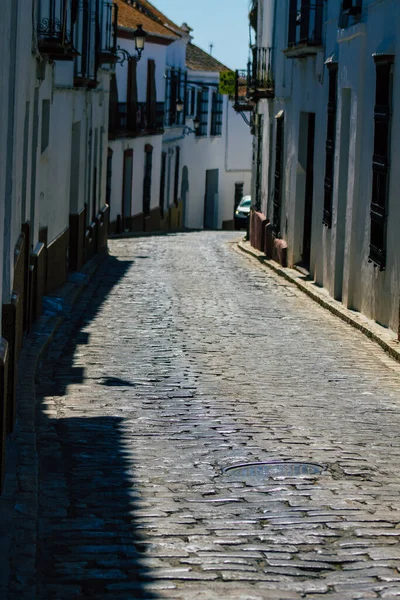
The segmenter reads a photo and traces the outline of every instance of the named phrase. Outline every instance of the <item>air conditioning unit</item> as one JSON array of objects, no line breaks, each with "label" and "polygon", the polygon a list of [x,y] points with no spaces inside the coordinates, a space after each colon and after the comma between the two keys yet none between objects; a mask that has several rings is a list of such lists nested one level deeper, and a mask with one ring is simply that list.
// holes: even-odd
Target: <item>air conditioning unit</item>
[{"label": "air conditioning unit", "polygon": [[356,16],[360,15],[362,11],[362,0],[343,0],[343,9],[342,7],[343,14],[349,15]]}]

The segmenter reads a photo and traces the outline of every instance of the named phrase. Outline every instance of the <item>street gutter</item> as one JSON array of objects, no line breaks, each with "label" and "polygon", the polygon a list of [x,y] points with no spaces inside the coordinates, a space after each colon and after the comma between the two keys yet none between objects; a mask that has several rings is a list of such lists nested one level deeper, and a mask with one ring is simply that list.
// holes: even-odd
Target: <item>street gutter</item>
[{"label": "street gutter", "polygon": [[277,262],[267,258],[264,253],[255,249],[246,241],[239,241],[234,247],[260,263],[264,267],[268,268],[294,285],[313,300],[336,316],[364,334],[371,340],[378,344],[396,361],[400,363],[400,344],[396,337],[395,332],[380,325],[359,312],[348,309],[341,303],[333,298],[328,294],[327,290],[318,286],[297,270],[283,267]]}]

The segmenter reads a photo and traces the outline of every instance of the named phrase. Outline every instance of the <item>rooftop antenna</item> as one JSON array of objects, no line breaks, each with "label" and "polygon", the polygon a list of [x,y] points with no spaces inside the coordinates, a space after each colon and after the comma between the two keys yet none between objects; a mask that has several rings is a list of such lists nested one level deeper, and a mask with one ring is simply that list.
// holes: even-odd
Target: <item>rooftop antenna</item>
[{"label": "rooftop antenna", "polygon": [[210,43],[209,49],[210,48],[209,54],[212,56],[213,49],[214,45],[213,43]]}]

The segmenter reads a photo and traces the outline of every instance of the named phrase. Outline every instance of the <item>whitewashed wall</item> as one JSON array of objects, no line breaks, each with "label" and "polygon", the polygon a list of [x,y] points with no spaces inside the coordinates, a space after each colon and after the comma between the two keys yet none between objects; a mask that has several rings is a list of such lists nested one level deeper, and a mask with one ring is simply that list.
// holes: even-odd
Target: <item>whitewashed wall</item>
[{"label": "whitewashed wall", "polygon": [[[345,305],[361,312],[396,331],[399,323],[400,277],[400,246],[398,242],[398,226],[400,215],[397,189],[400,183],[400,174],[397,164],[400,151],[399,105],[400,101],[400,48],[397,34],[400,26],[400,4],[391,0],[364,0],[361,22],[352,24],[344,30],[337,27],[341,1],[337,0],[324,4],[324,50],[316,57],[289,60],[283,53],[287,46],[288,2],[277,3],[273,36],[277,50],[274,59],[274,69],[276,82],[276,97],[274,101],[261,101],[257,108],[264,118],[262,181],[263,211],[272,218],[272,193],[275,152],[276,116],[280,110],[285,110],[284,156],[284,173],[282,197],[282,233],[288,244],[288,259],[291,266],[300,260],[302,251],[304,212],[304,115],[310,111],[316,114],[314,171],[314,190],[310,273],[318,284],[325,287],[333,297],[341,297]],[[388,206],[387,249],[386,269],[381,271],[368,261],[370,238],[370,210],[372,183],[372,162],[374,133],[375,69],[373,54],[379,52],[395,52],[390,185]],[[339,64],[332,229],[322,225],[324,195],[325,155],[328,91],[328,73],[324,63],[334,53]],[[271,0],[263,0],[263,25],[260,45],[269,45],[271,20]],[[348,157],[343,150],[345,135],[343,114],[346,108],[343,98],[350,105]],[[348,176],[346,189],[339,188],[339,179],[344,173]]]},{"label": "whitewashed wall", "polygon": [[[252,140],[249,127],[233,109],[226,95],[224,99],[222,132],[220,136],[210,136],[211,123],[212,93],[219,81],[219,72],[199,72],[188,70],[188,82],[203,82],[206,87],[209,83],[208,124],[208,136],[198,137],[193,134],[183,135],[183,125],[170,128],[164,133],[163,148],[167,153],[166,205],[172,205],[174,200],[175,149],[178,145],[181,149],[178,191],[180,196],[182,181],[182,171],[185,166],[188,170],[189,188],[186,199],[185,214],[185,227],[193,229],[202,229],[204,225],[204,208],[206,188],[206,170],[219,169],[219,181],[217,219],[217,227],[222,228],[223,221],[232,221],[234,216],[235,182],[244,182],[244,194],[250,194],[251,176],[251,148]],[[193,120],[188,117],[186,123],[193,131]]]},{"label": "whitewashed wall", "polygon": [[[155,72],[156,79],[157,101],[164,101],[165,95],[165,69],[168,47],[163,45],[147,42],[140,60],[137,64],[138,100],[140,102],[146,102],[146,97],[147,67],[149,59],[154,59],[156,67]],[[127,94],[127,61],[122,64],[117,64],[115,70],[117,81],[119,102],[126,102]],[[135,56],[135,46],[134,41],[123,38],[118,38],[118,45],[125,50],[131,55]]]},{"label": "whitewashed wall", "polygon": [[[115,221],[118,215],[122,215],[124,159],[124,151],[133,149],[132,196],[131,216],[143,212],[143,188],[145,157],[145,145],[150,144],[153,148],[151,199],[150,208],[153,209],[159,205],[162,135],[156,135],[127,138],[120,138],[108,141],[108,146],[112,151],[112,171],[110,209],[110,221]],[[152,43],[146,43],[145,48],[137,65],[138,102],[146,102],[148,59],[153,59],[155,63],[157,102],[165,102],[165,72],[168,46]],[[126,102],[127,94],[127,61],[122,64],[117,64],[115,69],[117,81],[119,102]],[[131,55],[135,54],[134,41],[118,37],[118,43],[120,47],[126,49]]]},{"label": "whitewashed wall", "polygon": [[160,179],[161,169],[161,156],[162,136],[158,135],[144,136],[137,138],[125,139],[121,139],[109,141],[109,146],[113,153],[112,160],[112,174],[110,208],[110,217],[111,221],[115,221],[122,211],[123,175],[124,152],[129,149],[133,150],[132,199],[131,215],[135,215],[143,212],[143,190],[145,155],[145,147],[147,143],[153,146],[151,200],[150,209],[156,208],[159,204]]}]

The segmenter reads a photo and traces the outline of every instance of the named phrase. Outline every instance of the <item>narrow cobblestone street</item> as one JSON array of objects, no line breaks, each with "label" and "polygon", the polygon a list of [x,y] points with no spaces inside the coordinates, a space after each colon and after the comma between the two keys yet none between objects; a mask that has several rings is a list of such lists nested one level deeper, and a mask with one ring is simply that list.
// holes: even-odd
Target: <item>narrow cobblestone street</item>
[{"label": "narrow cobblestone street", "polygon": [[[38,570],[38,600],[58,600],[76,598],[132,600],[137,598],[279,600],[303,598],[339,600],[400,597],[400,367],[372,342],[312,302],[295,287],[233,249],[237,234],[201,232],[110,241],[110,255],[56,338],[38,372],[38,437],[40,464],[40,484]],[[327,468],[320,476],[279,477],[248,482],[226,475],[222,469],[236,464],[271,460],[320,463]]]}]

